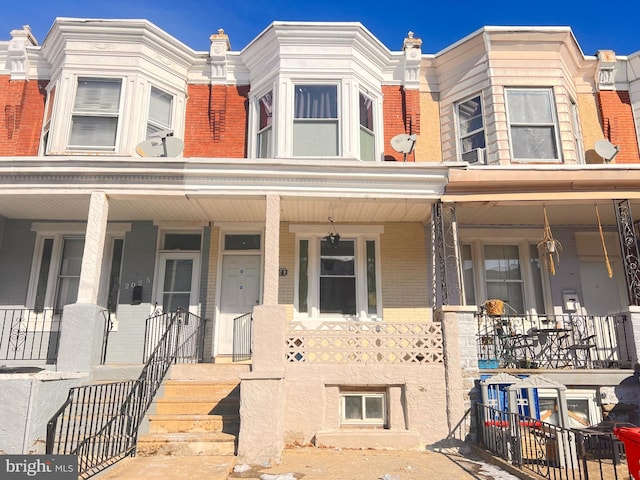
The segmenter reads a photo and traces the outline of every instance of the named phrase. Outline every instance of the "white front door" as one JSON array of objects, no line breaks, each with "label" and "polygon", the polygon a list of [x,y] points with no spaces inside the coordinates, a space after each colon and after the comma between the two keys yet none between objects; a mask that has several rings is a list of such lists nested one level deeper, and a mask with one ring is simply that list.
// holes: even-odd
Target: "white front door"
[{"label": "white front door", "polygon": [[219,314],[217,325],[217,344],[216,355],[231,355],[233,351],[233,319],[244,314],[251,312],[254,306],[260,303],[260,279],[261,255],[243,255],[223,254],[221,292]]},{"label": "white front door", "polygon": [[617,259],[610,259],[612,268],[614,274],[612,278],[609,278],[605,263],[604,258],[600,261],[580,261],[580,273],[583,296],[583,305],[588,315],[604,315],[620,313],[626,308],[625,302],[626,288],[624,284],[624,278],[622,274],[622,267],[621,262]]},{"label": "white front door", "polygon": [[159,254],[159,270],[156,284],[155,301],[163,313],[174,312],[178,307],[198,315],[198,287],[199,263],[200,253],[172,252]]}]

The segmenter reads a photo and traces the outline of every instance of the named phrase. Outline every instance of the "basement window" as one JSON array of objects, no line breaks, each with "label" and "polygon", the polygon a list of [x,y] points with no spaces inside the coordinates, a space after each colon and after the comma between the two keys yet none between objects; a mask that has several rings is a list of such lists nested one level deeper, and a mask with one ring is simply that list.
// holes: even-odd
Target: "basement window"
[{"label": "basement window", "polygon": [[341,413],[341,426],[367,426],[384,428],[386,425],[386,393],[378,391],[349,391],[341,393],[340,397]]}]

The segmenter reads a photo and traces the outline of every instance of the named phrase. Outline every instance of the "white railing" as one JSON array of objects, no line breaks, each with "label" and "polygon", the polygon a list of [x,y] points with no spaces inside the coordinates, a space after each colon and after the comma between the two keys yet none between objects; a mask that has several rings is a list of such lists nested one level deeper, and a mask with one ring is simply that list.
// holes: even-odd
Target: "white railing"
[{"label": "white railing", "polygon": [[444,354],[441,323],[398,323],[345,321],[347,322],[323,322],[312,327],[302,322],[290,322],[286,332],[286,361],[293,363],[345,364],[352,363],[387,364],[411,363],[420,364],[444,364]]}]

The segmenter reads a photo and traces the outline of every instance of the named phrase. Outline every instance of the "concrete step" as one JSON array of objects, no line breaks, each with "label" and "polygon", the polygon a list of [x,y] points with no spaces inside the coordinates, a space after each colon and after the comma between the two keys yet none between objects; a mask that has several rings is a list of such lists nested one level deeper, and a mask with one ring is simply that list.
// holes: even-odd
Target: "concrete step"
[{"label": "concrete step", "polygon": [[201,363],[199,364],[180,364],[172,365],[168,373],[166,378],[172,380],[196,380],[200,381],[205,380],[216,382],[239,382],[239,375],[250,372],[251,366],[246,364],[230,364],[208,363]]},{"label": "concrete step", "polygon": [[220,399],[229,396],[240,396],[240,390],[239,383],[223,383],[212,381],[182,380],[165,380],[161,388],[160,395],[166,397],[179,397],[183,396],[204,397],[211,399]]},{"label": "concrete step", "polygon": [[137,453],[142,456],[159,455],[184,456],[223,455],[235,455],[235,448],[236,436],[229,434],[220,432],[206,433],[198,432],[196,433],[165,433],[149,434],[143,435],[138,438],[138,444]]},{"label": "concrete step", "polygon": [[206,400],[203,401],[186,396],[184,397],[164,397],[156,399],[153,414],[201,414],[205,415],[214,414],[221,415],[238,414],[239,410],[239,397],[226,397],[216,401]]},{"label": "concrete step", "polygon": [[220,415],[176,414],[165,414],[161,415],[149,415],[149,434],[160,433],[169,433],[222,432],[237,435],[239,431],[240,420],[239,415]]}]

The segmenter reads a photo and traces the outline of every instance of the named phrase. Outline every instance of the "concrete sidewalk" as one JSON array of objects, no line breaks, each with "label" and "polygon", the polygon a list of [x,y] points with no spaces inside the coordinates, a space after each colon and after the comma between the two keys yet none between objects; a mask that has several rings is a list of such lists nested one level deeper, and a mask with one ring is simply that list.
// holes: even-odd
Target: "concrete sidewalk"
[{"label": "concrete sidewalk", "polygon": [[291,474],[295,479],[314,480],[370,480],[385,479],[408,480],[444,480],[513,479],[517,478],[469,454],[460,455],[455,448],[439,452],[431,451],[422,452],[391,450],[355,450],[307,447],[285,449],[281,464],[268,467],[263,466],[253,467],[238,465],[238,469],[247,471],[234,472],[235,457],[225,456],[200,456],[184,457],[156,456],[127,458],[95,477],[101,480],[131,479],[140,480],[162,479],[171,480],[220,480],[235,479],[254,480],[262,477],[276,479],[278,475]]}]

